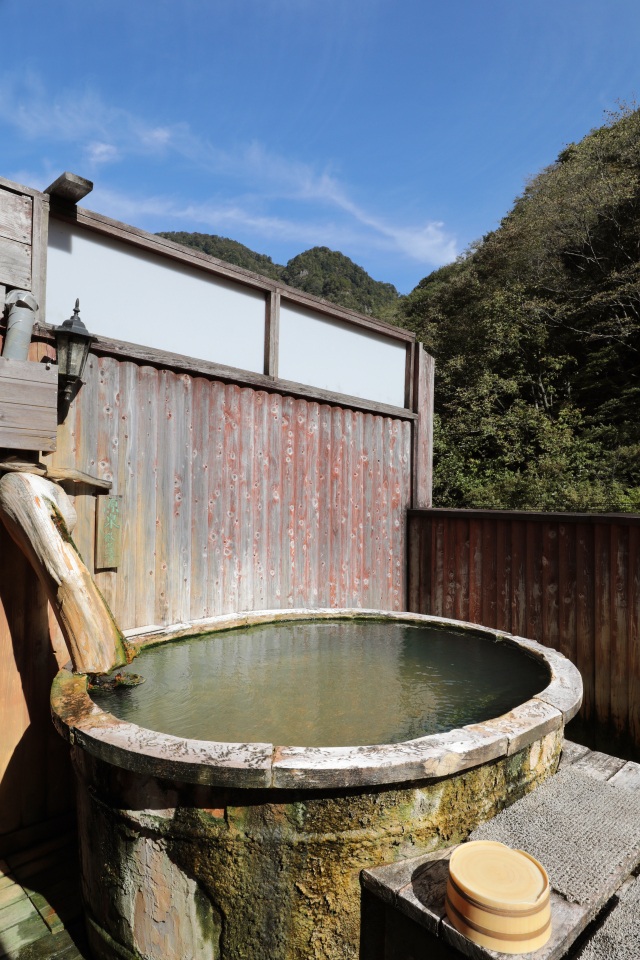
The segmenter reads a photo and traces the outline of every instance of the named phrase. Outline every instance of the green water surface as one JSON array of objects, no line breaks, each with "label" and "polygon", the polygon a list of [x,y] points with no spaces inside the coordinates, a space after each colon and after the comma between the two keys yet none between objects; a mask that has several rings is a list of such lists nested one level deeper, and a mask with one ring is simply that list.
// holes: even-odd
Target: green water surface
[{"label": "green water surface", "polygon": [[226,631],[158,646],[144,651],[126,671],[141,674],[146,681],[138,686],[91,692],[96,704],[120,718],[157,731],[193,739],[305,746],[342,746],[400,742],[498,716],[542,690],[549,681],[546,667],[517,648],[476,635],[436,627],[372,621],[297,621]]}]

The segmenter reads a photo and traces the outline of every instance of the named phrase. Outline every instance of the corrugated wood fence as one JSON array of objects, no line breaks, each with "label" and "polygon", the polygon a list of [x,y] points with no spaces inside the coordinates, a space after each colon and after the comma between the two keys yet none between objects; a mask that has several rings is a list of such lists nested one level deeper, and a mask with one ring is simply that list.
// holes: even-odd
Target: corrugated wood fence
[{"label": "corrugated wood fence", "polygon": [[[106,356],[93,357],[86,370],[86,383],[58,435],[58,449],[50,460],[113,481],[112,493],[122,495],[122,564],[117,571],[96,571],[96,580],[124,629],[155,623],[172,623],[234,611],[301,606],[356,606],[401,609],[405,604],[405,517],[411,491],[411,422],[258,390]],[[96,491],[79,487],[75,499],[79,522],[74,537],[88,565],[93,569]]]},{"label": "corrugated wood fence", "polygon": [[580,668],[586,693],[581,717],[588,727],[596,725],[640,750],[640,648],[638,638],[640,615],[640,517],[631,515],[581,515],[435,509],[410,511],[409,520],[409,609],[484,624],[536,640],[560,650]]},{"label": "corrugated wood fence", "polygon": [[[118,569],[95,571],[95,579],[124,629],[196,619],[227,612],[265,608],[353,606],[399,609],[406,607],[406,514],[412,491],[412,421],[290,396],[166,368],[131,358],[91,354],[83,385],[58,433],[58,450],[43,461],[113,481],[112,493],[122,495],[122,561]],[[0,853],[32,834],[29,830],[69,809],[70,789],[65,745],[53,731],[48,712],[48,691],[58,663],[51,651],[46,600],[32,571],[2,529],[0,549]],[[79,517],[73,538],[90,569],[94,568],[96,489],[90,485],[67,483]],[[53,353],[50,343],[32,343],[32,360]],[[60,663],[67,659],[53,628]]]}]

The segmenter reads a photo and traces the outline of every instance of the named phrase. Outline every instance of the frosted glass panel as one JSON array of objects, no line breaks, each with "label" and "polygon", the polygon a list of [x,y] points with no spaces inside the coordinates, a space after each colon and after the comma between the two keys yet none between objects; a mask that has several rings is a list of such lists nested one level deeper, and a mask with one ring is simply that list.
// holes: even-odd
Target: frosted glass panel
[{"label": "frosted glass panel", "polygon": [[280,315],[279,376],[284,379],[382,403],[403,407],[405,402],[405,378],[406,344],[376,333],[282,302]]},{"label": "frosted glass panel", "polygon": [[127,244],[51,218],[49,226],[46,320],[57,325],[70,316],[76,297],[80,298],[81,316],[91,333],[252,371],[262,373],[264,358],[265,295],[247,288]]}]

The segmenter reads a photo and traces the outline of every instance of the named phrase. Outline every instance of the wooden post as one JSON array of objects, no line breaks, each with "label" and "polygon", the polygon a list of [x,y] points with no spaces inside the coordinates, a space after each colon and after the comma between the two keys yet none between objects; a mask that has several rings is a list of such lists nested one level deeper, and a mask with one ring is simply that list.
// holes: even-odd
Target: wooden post
[{"label": "wooden post", "polygon": [[264,374],[273,378],[277,378],[278,374],[279,332],[280,302],[280,292],[275,290],[267,293],[266,300],[265,339],[264,364]]},{"label": "wooden post", "polygon": [[32,291],[38,303],[38,320],[43,323],[46,319],[46,278],[47,256],[49,212],[49,204],[45,196],[33,196],[32,248]]},{"label": "wooden post", "polygon": [[413,425],[412,507],[415,509],[432,507],[433,443],[434,378],[435,361],[424,349],[421,344],[416,344],[414,382],[414,398],[415,408],[418,418]]}]

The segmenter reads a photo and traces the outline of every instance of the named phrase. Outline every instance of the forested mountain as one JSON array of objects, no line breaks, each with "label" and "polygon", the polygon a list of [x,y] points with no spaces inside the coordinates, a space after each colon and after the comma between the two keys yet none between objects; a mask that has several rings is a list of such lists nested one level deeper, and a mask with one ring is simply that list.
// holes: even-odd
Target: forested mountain
[{"label": "forested mountain", "polygon": [[257,253],[239,242],[221,236],[192,232],[161,232],[157,235],[192,248],[200,250],[223,261],[262,275],[274,280],[280,280],[283,267],[273,263],[272,259],[268,256]]},{"label": "forested mountain", "polygon": [[282,278],[285,283],[348,308],[383,319],[393,319],[397,312],[399,297],[397,290],[392,284],[375,281],[363,269],[341,253],[325,247],[315,247],[290,259],[283,269]]},{"label": "forested mountain", "polygon": [[439,505],[585,510],[640,510],[640,111],[624,109],[576,144],[569,145],[552,165],[533,178],[498,228],[473,246],[460,260],[427,276],[402,303],[400,320],[414,331],[436,358],[436,462],[434,500]]},{"label": "forested mountain", "polygon": [[393,320],[397,312],[399,296],[395,287],[391,284],[373,280],[366,271],[340,252],[333,251],[326,247],[315,247],[294,257],[284,266],[274,264],[270,257],[256,253],[241,243],[216,235],[182,232],[163,232],[158,235],[202,251],[217,258],[323,298],[344,307],[383,319]]}]

